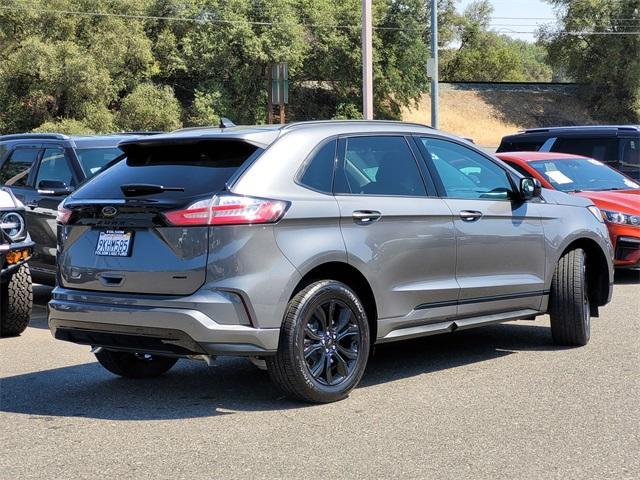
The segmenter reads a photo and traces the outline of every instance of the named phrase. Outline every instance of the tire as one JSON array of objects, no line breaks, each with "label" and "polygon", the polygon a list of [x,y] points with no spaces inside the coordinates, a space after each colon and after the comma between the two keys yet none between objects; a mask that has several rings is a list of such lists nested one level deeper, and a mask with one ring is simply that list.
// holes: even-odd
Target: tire
[{"label": "tire", "polygon": [[13,273],[8,281],[0,286],[0,337],[7,337],[20,335],[27,327],[31,317],[33,301],[33,295],[32,282],[29,268],[25,263]]},{"label": "tire", "polygon": [[349,287],[337,281],[323,280],[311,284],[294,296],[288,304],[281,329],[277,354],[266,359],[270,378],[290,397],[312,403],[328,403],[346,398],[362,377],[366,366],[370,346],[369,327],[365,311],[358,297]]},{"label": "tire", "polygon": [[586,254],[582,249],[576,248],[565,253],[559,261],[552,281],[550,295],[550,314],[552,338],[555,344],[565,346],[583,346],[588,343],[590,336],[590,309],[586,271]]},{"label": "tire", "polygon": [[153,355],[113,351],[103,349],[95,353],[98,362],[107,370],[116,375],[127,378],[150,378],[157,377],[165,373],[174,366],[178,358]]}]

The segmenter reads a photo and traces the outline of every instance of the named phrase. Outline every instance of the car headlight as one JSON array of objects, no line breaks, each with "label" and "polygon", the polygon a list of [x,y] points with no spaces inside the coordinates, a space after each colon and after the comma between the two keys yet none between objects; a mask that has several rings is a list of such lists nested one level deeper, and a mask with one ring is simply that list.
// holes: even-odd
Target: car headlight
[{"label": "car headlight", "polygon": [[0,230],[13,241],[18,241],[24,239],[26,236],[26,226],[25,221],[22,215],[16,212],[8,212],[0,214]]},{"label": "car headlight", "polygon": [[604,223],[604,216],[600,209],[597,207],[593,205],[592,205],[587,207],[587,208],[596,218],[599,222]]},{"label": "car headlight", "polygon": [[640,216],[628,214],[621,212],[602,210],[602,215],[605,221],[616,224],[636,226],[640,226]]}]

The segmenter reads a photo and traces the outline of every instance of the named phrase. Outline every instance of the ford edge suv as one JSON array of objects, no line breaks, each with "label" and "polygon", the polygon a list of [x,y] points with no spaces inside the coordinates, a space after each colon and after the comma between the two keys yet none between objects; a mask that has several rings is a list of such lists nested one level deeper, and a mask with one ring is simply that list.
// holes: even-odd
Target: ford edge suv
[{"label": "ford edge suv", "polygon": [[611,243],[600,212],[589,200],[546,189],[465,141],[420,125],[378,121],[327,121],[276,126],[197,129],[121,142],[126,158],[96,176],[66,199],[58,211],[58,283],[49,306],[49,326],[56,339],[92,346],[97,359],[107,370],[124,377],[148,377],[163,374],[182,357],[207,360],[219,355],[247,356],[266,365],[272,379],[290,396],[310,402],[330,402],[346,397],[363,375],[371,345],[549,314],[553,340],[560,345],[585,345],[590,337],[590,319],[610,300],[613,271]]}]

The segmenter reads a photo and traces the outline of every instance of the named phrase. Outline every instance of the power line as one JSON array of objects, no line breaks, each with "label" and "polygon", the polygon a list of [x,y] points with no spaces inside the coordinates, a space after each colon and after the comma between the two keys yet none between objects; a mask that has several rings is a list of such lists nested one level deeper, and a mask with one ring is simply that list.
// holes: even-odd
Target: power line
[{"label": "power line", "polygon": [[[39,13],[43,13],[63,15],[73,15],[95,17],[111,17],[144,20],[158,20],[235,25],[248,25],[272,27],[285,24],[282,22],[275,22],[244,20],[232,20],[211,18],[210,16],[205,14],[199,18],[189,17],[180,17],[104,12],[69,10],[45,9],[35,7],[17,6],[0,6],[0,10],[13,11],[35,11]],[[561,35],[573,35],[577,36],[586,35],[640,35],[640,29],[636,31],[563,31],[555,32]],[[312,24],[302,22],[300,26],[312,28],[360,29],[361,25],[335,24]],[[373,29],[378,30],[417,32],[425,32],[424,28],[414,29],[402,27],[394,27],[374,26]],[[539,32],[535,31],[518,31],[509,29],[508,33],[521,34],[535,34]]]}]

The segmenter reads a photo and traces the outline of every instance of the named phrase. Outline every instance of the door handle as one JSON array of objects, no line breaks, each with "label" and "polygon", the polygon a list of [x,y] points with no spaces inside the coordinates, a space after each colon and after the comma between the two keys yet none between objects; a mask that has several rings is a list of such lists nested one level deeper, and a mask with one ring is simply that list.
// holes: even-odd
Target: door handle
[{"label": "door handle", "polygon": [[352,217],[355,223],[367,224],[372,223],[380,219],[382,215],[381,211],[367,210],[359,210],[353,212]]},{"label": "door handle", "polygon": [[460,217],[463,221],[470,222],[475,221],[481,218],[483,214],[478,211],[464,210],[459,212]]},{"label": "door handle", "polygon": [[38,207],[38,204],[36,203],[27,203],[29,204],[24,205],[28,208],[33,210],[34,209]]}]

